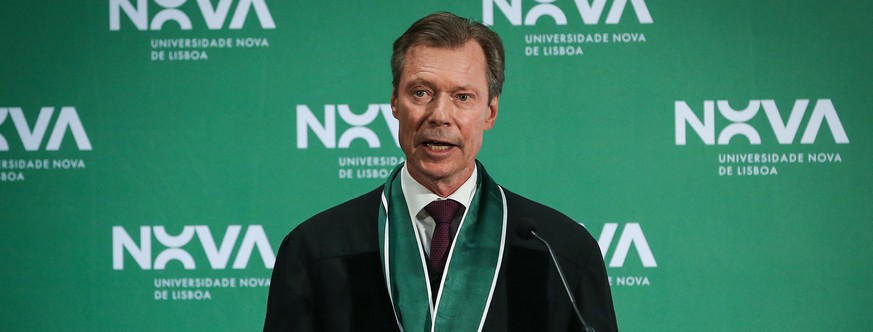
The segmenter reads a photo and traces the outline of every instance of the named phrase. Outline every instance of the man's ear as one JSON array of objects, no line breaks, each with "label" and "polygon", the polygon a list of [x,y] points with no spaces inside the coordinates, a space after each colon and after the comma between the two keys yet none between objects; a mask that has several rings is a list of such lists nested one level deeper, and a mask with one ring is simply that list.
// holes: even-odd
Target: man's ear
[{"label": "man's ear", "polygon": [[491,129],[494,125],[496,121],[498,114],[499,99],[499,95],[494,97],[490,103],[488,111],[488,116],[485,121],[485,130]]},{"label": "man's ear", "polygon": [[392,94],[390,100],[390,106],[392,111],[392,115],[393,115],[395,119],[399,119],[398,117],[397,102],[396,91],[392,91]]}]

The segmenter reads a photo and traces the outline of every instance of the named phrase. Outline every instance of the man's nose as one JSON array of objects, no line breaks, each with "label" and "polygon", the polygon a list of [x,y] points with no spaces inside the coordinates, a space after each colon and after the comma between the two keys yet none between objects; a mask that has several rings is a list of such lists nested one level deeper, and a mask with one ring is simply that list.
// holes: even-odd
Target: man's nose
[{"label": "man's nose", "polygon": [[454,108],[450,95],[438,94],[433,100],[430,106],[428,121],[431,125],[438,126],[447,125],[451,123],[451,118]]}]

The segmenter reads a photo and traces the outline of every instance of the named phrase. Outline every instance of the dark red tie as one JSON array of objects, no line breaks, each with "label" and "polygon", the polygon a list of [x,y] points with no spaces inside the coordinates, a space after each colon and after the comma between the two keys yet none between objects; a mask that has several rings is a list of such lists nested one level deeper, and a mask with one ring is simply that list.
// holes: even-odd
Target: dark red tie
[{"label": "dark red tie", "polygon": [[444,272],[447,256],[451,243],[451,226],[454,218],[462,206],[459,202],[448,199],[446,200],[437,200],[428,204],[425,209],[430,216],[435,220],[436,224],[431,241],[430,254],[431,272],[440,275]]}]

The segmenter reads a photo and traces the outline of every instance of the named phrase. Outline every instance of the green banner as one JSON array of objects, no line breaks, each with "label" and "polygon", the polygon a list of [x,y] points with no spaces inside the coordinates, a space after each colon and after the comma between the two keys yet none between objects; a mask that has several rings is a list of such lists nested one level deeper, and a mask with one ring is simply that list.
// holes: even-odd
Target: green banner
[{"label": "green banner", "polygon": [[392,42],[415,20],[434,11],[449,11],[490,24],[503,38],[506,48],[506,81],[495,128],[488,132],[479,158],[500,185],[555,208],[584,224],[599,242],[608,268],[619,326],[624,331],[800,330],[859,331],[873,329],[873,289],[866,285],[873,277],[873,134],[864,127],[873,123],[873,21],[868,16],[873,4],[860,1],[666,1],[644,0],[322,1],[233,0],[116,0],[66,3],[7,0],[0,7],[0,186],[0,326],[5,331],[140,331],[173,330],[248,331],[261,329],[276,250],[283,237],[305,218],[383,184],[391,169],[405,159],[396,142],[398,126],[390,111],[391,78],[389,64]]}]

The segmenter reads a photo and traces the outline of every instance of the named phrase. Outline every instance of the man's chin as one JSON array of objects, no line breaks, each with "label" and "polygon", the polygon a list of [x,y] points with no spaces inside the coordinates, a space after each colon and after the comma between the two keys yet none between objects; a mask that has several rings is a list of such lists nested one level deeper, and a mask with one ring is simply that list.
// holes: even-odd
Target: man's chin
[{"label": "man's chin", "polygon": [[448,167],[441,165],[436,165],[432,163],[419,163],[419,165],[413,166],[410,169],[410,173],[415,177],[422,177],[427,180],[434,181],[438,181],[449,177],[452,173]]},{"label": "man's chin", "polygon": [[434,162],[430,161],[426,162],[421,161],[410,162],[409,167],[410,174],[414,177],[417,175],[424,178],[419,180],[424,180],[436,182],[452,178],[456,176],[461,176],[465,171],[466,167],[463,167],[456,162],[450,162],[447,160],[443,162]]}]

